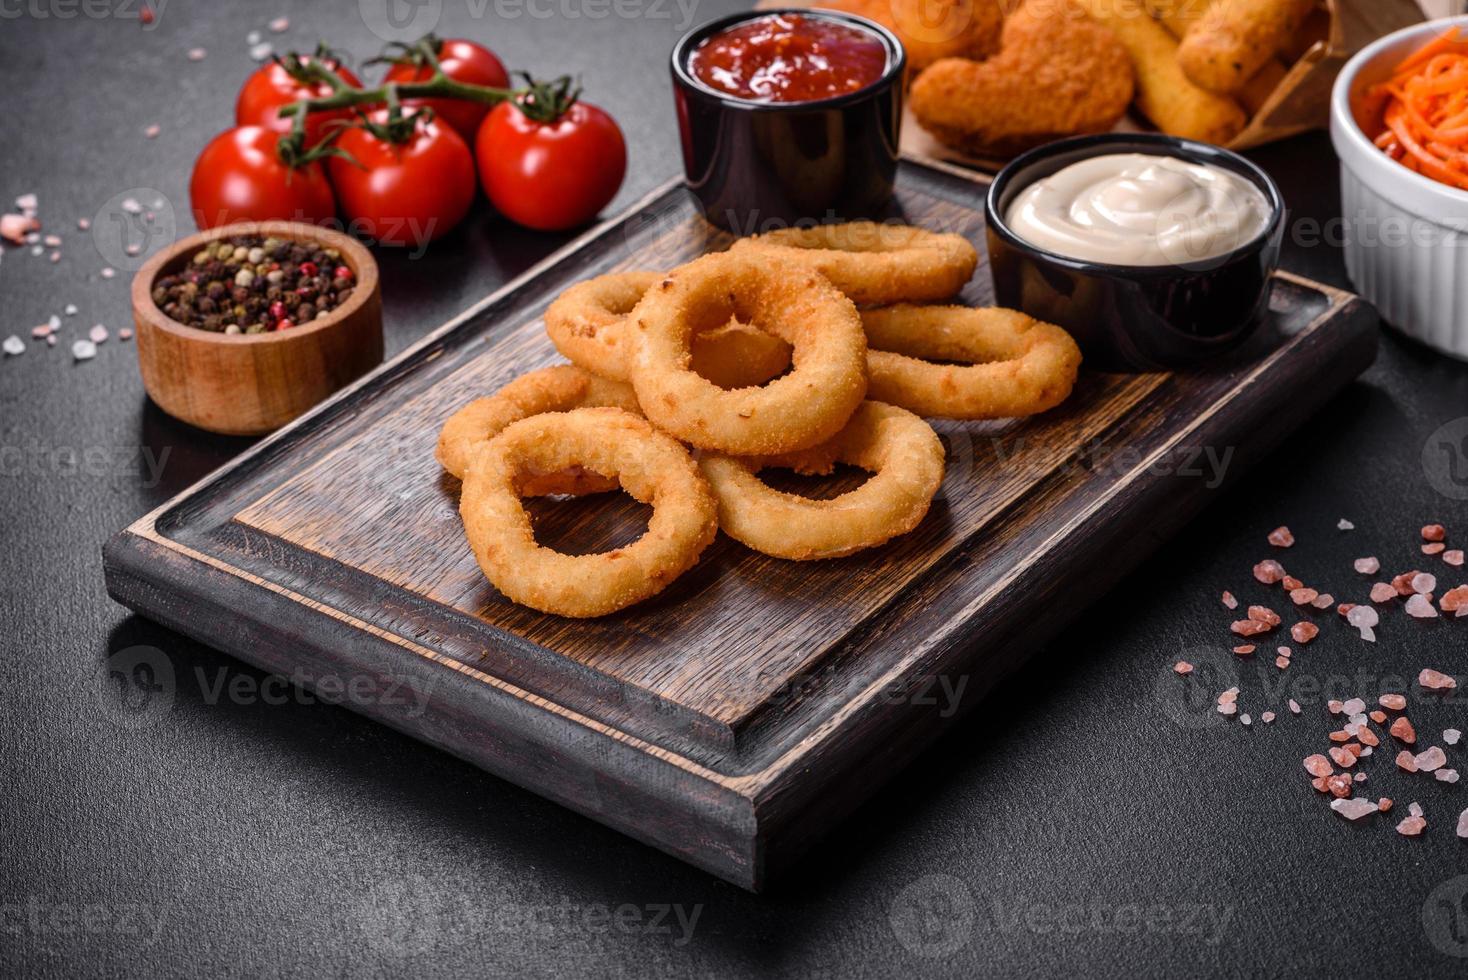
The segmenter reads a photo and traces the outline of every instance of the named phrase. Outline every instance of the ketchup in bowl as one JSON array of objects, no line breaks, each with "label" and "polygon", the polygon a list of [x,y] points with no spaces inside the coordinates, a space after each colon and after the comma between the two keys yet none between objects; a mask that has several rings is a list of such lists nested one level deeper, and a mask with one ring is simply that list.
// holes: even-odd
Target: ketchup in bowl
[{"label": "ketchup in bowl", "polygon": [[793,103],[823,100],[859,91],[882,78],[888,64],[888,49],[878,37],[865,29],[827,18],[788,14],[774,14],[743,21],[701,42],[688,59],[688,69],[703,84],[716,91],[744,100],[765,103]]}]

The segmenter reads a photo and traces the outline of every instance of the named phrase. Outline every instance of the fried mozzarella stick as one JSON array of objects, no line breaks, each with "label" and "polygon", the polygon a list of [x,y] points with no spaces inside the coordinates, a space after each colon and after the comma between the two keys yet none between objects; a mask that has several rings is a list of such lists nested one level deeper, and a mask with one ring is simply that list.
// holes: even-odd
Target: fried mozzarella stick
[{"label": "fried mozzarella stick", "polygon": [[1178,45],[1165,28],[1151,17],[1138,0],[1074,0],[1096,21],[1111,29],[1129,53],[1137,75],[1137,103],[1142,112],[1161,130],[1172,135],[1220,144],[1226,143],[1242,131],[1246,123],[1244,111],[1234,100],[1205,91],[1189,81],[1178,64]]},{"label": "fried mozzarella stick", "polygon": [[[1214,0],[1144,0],[1145,8],[1176,38],[1181,40],[1209,9]],[[1258,114],[1287,74],[1286,66],[1272,57],[1238,90],[1236,97],[1251,118]]]},{"label": "fried mozzarella stick", "polygon": [[1301,27],[1316,5],[1315,0],[1215,0],[1200,20],[1188,31],[1179,48],[1178,59],[1186,76],[1198,86],[1217,93],[1230,94],[1238,92],[1255,73],[1264,66]]}]

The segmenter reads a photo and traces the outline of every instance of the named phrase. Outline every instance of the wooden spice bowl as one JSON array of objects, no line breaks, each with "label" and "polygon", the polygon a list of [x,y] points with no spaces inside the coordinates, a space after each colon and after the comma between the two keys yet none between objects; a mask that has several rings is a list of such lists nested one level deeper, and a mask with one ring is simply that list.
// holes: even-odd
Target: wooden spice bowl
[{"label": "wooden spice bowl", "polygon": [[[375,261],[363,244],[344,234],[304,223],[273,221],[228,224],[181,239],[149,259],[133,279],[131,296],[140,368],[145,388],[152,400],[169,415],[211,432],[232,435],[260,435],[277,429],[381,363],[384,351],[379,273]],[[185,267],[202,247],[225,238],[249,235],[303,241],[338,251],[356,280],[348,301],[325,316],[285,330],[253,334],[223,334],[184,325],[164,315],[151,298],[156,279]]]}]

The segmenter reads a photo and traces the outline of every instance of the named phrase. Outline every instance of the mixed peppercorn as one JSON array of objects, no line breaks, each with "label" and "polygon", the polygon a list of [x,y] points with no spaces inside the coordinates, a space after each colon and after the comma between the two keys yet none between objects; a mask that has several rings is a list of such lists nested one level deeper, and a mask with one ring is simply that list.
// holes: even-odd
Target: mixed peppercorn
[{"label": "mixed peppercorn", "polygon": [[355,284],[355,273],[341,261],[340,251],[304,242],[257,236],[236,236],[206,245],[181,271],[158,277],[151,296],[163,313],[182,325],[229,334],[254,334],[288,329],[324,316],[347,301]]}]

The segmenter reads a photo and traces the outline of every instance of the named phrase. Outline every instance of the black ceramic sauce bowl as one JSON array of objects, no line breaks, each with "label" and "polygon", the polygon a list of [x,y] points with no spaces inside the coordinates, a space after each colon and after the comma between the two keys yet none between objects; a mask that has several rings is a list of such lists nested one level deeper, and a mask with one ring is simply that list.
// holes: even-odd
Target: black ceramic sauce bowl
[{"label": "black ceramic sauce bowl", "polygon": [[[1270,277],[1277,267],[1284,230],[1284,203],[1276,184],[1262,169],[1235,153],[1215,146],[1158,134],[1107,134],[1069,139],[1042,146],[1015,159],[993,181],[986,200],[987,240],[997,303],[1067,329],[1081,346],[1088,366],[1108,370],[1157,370],[1201,365],[1239,346],[1257,327],[1267,309]],[[1015,197],[1029,185],[1081,160],[1116,152],[1172,156],[1195,163],[1212,165],[1243,177],[1263,192],[1273,211],[1270,223],[1259,236],[1231,252],[1181,265],[1153,266],[1111,265],[1061,256],[1028,243],[1009,228],[1004,217]]]},{"label": "black ceramic sauce bowl", "polygon": [[[837,11],[791,9],[748,11],[716,20],[692,30],[676,44],[670,60],[687,183],[710,223],[743,236],[804,223],[867,218],[878,215],[891,198],[898,156],[906,57],[900,42],[890,31],[864,18]],[[868,31],[888,49],[887,65],[880,79],[857,91],[830,99],[787,103],[760,103],[740,99],[705,86],[689,71],[689,55],[705,40],[730,27],[752,19],[783,14],[837,21]]]}]

